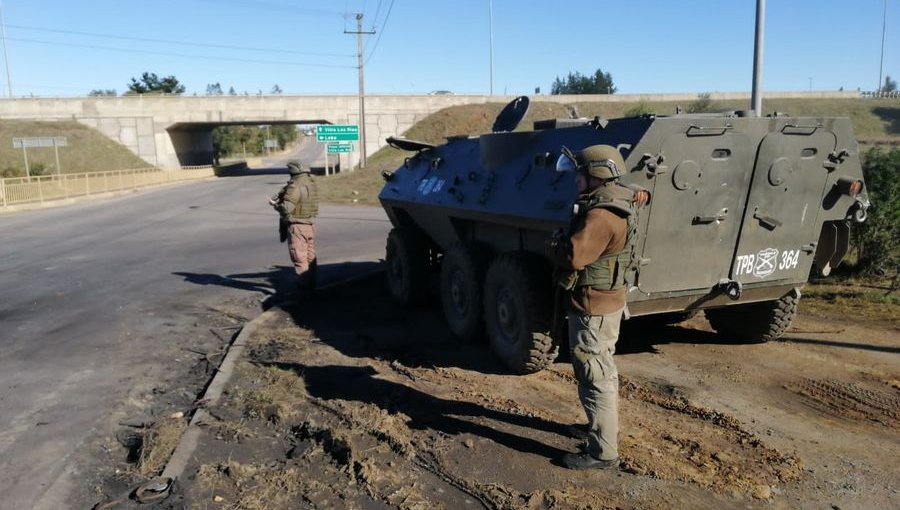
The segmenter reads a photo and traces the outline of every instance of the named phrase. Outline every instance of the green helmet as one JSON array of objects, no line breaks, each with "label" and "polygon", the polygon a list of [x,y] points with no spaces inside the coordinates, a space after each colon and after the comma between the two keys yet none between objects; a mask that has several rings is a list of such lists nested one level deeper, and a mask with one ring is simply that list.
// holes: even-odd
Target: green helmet
[{"label": "green helmet", "polygon": [[594,145],[584,149],[576,154],[576,162],[580,171],[584,171],[590,176],[601,179],[615,179],[621,177],[625,171],[625,165],[624,160],[618,150],[614,147],[607,145]]},{"label": "green helmet", "polygon": [[309,169],[303,166],[301,162],[294,160],[287,162],[287,165],[290,175],[297,175],[305,172],[309,172]]}]

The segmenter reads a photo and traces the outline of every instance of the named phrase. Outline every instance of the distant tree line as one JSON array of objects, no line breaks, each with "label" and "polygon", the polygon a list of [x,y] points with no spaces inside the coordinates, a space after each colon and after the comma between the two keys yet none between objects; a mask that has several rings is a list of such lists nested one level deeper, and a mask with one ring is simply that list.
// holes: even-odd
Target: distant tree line
[{"label": "distant tree line", "polygon": [[[124,95],[143,94],[164,94],[179,95],[184,93],[187,88],[174,76],[159,77],[156,73],[145,72],[138,78],[132,77]],[[220,82],[206,84],[206,95],[224,95],[223,89]],[[97,97],[118,95],[116,89],[94,89],[88,92],[88,96]],[[268,94],[279,95],[284,93],[279,85],[275,84]],[[238,95],[233,86],[228,89],[228,95]],[[262,90],[258,90],[258,95],[262,95]],[[249,95],[245,90],[242,95]]]},{"label": "distant tree line", "polygon": [[551,95],[576,94],[614,94],[617,90],[613,82],[613,78],[609,72],[604,72],[598,68],[593,75],[586,76],[578,72],[569,72],[565,80],[557,76],[551,87]]},{"label": "distant tree line", "polygon": [[249,155],[257,155],[265,153],[265,139],[270,138],[277,142],[279,150],[283,150],[287,145],[297,140],[299,134],[295,125],[273,125],[269,126],[221,126],[213,129],[212,133],[215,158]]}]

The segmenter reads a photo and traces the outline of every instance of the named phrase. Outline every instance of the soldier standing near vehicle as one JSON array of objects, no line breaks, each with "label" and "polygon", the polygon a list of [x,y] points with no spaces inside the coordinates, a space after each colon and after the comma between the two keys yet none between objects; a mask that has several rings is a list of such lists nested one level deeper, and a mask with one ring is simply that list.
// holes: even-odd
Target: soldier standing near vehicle
[{"label": "soldier standing near vehicle", "polygon": [[269,201],[281,216],[281,241],[287,239],[289,243],[289,252],[298,278],[297,285],[302,290],[313,290],[315,286],[316,272],[315,231],[314,220],[318,213],[318,196],[316,184],[311,176],[309,168],[297,161],[291,161],[287,164],[291,178],[285,187]]},{"label": "soldier standing near vehicle", "polygon": [[616,148],[606,145],[594,145],[560,160],[562,164],[575,167],[579,195],[569,231],[552,239],[550,245],[560,283],[566,290],[570,355],[578,385],[578,394],[588,419],[586,446],[581,452],[566,454],[562,460],[565,466],[572,469],[608,469],[618,467],[618,374],[613,357],[625,304],[625,272],[630,262],[635,228],[635,209],[649,198],[645,191],[636,192],[615,182],[625,170],[624,160]]}]

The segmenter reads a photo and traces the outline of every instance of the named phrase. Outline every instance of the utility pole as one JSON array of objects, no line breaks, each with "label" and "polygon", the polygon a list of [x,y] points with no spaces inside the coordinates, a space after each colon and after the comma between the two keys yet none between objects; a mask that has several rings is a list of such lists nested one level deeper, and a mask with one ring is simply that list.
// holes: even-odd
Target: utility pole
[{"label": "utility pole", "polygon": [[3,46],[4,52],[4,58],[6,67],[6,71],[8,84],[8,93],[10,98],[14,97],[13,96],[10,68],[7,45],[7,40],[5,26],[5,22],[3,16],[2,4],[2,0],[0,0],[0,31],[2,31]]},{"label": "utility pole", "polygon": [[344,34],[356,34],[358,37],[358,62],[359,84],[359,96],[360,150],[360,168],[365,168],[367,156],[366,149],[365,111],[364,104],[365,95],[364,88],[364,76],[363,47],[362,36],[365,34],[375,34],[375,30],[369,31],[363,31],[362,26],[363,13],[357,13],[356,18],[358,27],[355,32],[345,30]]},{"label": "utility pole", "polygon": [[883,88],[882,74],[883,74],[884,47],[886,26],[886,22],[887,0],[884,0],[883,25],[880,64],[879,76],[878,89],[877,87],[878,92],[881,92]]},{"label": "utility pole", "polygon": [[490,49],[490,95],[493,96],[493,60],[494,56],[493,43],[493,15],[492,0],[489,0],[489,15]]}]

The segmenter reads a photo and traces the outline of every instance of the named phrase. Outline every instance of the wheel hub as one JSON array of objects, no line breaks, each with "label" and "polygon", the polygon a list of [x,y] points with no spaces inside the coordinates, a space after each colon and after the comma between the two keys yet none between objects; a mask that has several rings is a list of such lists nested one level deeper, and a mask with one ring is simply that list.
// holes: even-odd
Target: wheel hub
[{"label": "wheel hub", "polygon": [[506,340],[511,343],[514,342],[518,332],[519,326],[518,312],[515,297],[510,289],[504,288],[499,292],[497,302],[497,314],[499,326],[502,333]]}]

